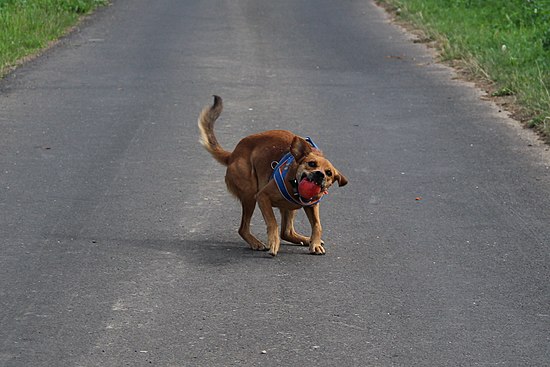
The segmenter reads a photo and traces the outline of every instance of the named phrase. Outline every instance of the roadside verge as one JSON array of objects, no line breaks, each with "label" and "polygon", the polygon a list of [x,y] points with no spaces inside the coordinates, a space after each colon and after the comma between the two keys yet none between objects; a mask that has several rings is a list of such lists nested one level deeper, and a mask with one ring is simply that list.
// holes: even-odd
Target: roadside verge
[{"label": "roadside verge", "polygon": [[548,143],[550,140],[550,3],[542,0],[516,0],[505,2],[498,0],[477,1],[473,0],[445,1],[437,0],[375,0],[390,13],[394,21],[418,36],[418,41],[436,49],[440,60],[456,69],[462,78],[473,82],[486,91],[489,98],[509,112],[511,117],[536,130]]},{"label": "roadside verge", "polygon": [[54,44],[59,38],[67,34],[78,23],[82,16],[89,14],[98,7],[107,4],[107,0],[0,0],[0,77],[4,76],[19,65],[37,56],[40,52]]}]

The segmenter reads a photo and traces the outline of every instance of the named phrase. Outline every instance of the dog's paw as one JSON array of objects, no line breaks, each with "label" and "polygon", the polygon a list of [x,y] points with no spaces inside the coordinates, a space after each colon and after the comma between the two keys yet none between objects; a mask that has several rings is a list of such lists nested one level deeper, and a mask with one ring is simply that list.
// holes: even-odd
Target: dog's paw
[{"label": "dog's paw", "polygon": [[273,257],[276,256],[279,250],[280,246],[280,240],[277,238],[275,238],[274,241],[270,241],[269,250],[269,254],[273,256]]},{"label": "dog's paw", "polygon": [[[309,239],[308,240],[307,242],[301,242],[300,245],[303,246],[311,246]],[[323,248],[325,244],[323,240],[321,240],[321,245]]]},{"label": "dog's paw", "polygon": [[268,249],[262,242],[258,241],[251,244],[250,243],[250,248],[255,251],[267,251]]},{"label": "dog's paw", "polygon": [[319,243],[321,244],[312,244],[309,246],[309,250],[311,254],[320,255],[324,255],[326,252],[325,248],[323,246],[324,243]]}]

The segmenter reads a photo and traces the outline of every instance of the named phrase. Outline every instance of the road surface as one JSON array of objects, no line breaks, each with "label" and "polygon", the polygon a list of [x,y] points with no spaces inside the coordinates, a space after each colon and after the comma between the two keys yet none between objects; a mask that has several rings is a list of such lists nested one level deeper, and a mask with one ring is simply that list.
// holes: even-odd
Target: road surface
[{"label": "road surface", "polygon": [[[457,80],[449,69],[435,64],[428,50],[391,24],[383,12],[369,1],[288,0],[274,1],[116,0],[84,22],[79,29],[41,57],[16,70],[0,83],[0,247],[0,366],[541,366],[550,364],[550,152],[535,138],[517,127],[496,107],[480,99],[480,91]],[[321,207],[327,256],[308,256],[306,247],[283,246],[277,258],[249,250],[237,234],[241,206],[225,192],[223,170],[198,144],[197,115],[214,93],[225,99],[225,109],[216,129],[221,144],[230,150],[242,136],[268,129],[289,129],[312,138],[351,182],[346,188],[333,188]],[[257,211],[252,230],[265,239],[265,228]],[[309,231],[302,213],[297,224],[302,232]]]}]

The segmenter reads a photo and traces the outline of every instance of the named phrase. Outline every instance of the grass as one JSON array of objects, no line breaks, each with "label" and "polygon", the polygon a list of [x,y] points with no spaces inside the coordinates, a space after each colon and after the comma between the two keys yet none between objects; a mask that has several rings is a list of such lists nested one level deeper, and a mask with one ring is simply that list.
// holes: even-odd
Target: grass
[{"label": "grass", "polygon": [[0,77],[3,76],[21,60],[36,53],[67,32],[67,29],[76,23],[81,15],[88,13],[97,7],[106,4],[106,0],[0,0]]},{"label": "grass", "polygon": [[550,140],[550,0],[379,0],[379,2],[389,6],[399,18],[421,30],[429,40],[434,41],[439,49],[443,60],[457,63],[469,74],[478,80],[490,85],[491,95],[495,97],[507,98],[506,103],[510,104],[514,116],[541,132]]}]

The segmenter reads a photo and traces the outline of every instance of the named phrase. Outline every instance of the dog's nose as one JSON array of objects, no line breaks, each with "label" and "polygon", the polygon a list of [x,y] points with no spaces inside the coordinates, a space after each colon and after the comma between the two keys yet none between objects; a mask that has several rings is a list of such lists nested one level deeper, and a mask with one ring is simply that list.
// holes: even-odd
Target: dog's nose
[{"label": "dog's nose", "polygon": [[320,186],[323,184],[325,176],[323,172],[319,171],[315,171],[312,175],[312,181],[318,185]]}]

